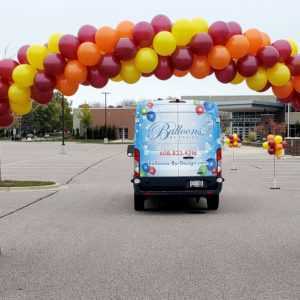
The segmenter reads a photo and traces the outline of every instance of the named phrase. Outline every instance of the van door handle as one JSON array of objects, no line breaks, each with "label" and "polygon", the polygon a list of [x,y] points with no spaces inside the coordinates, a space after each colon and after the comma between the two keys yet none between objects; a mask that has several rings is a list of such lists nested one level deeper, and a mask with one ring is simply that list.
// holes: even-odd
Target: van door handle
[{"label": "van door handle", "polygon": [[184,156],[183,159],[194,159],[194,157],[192,156]]}]

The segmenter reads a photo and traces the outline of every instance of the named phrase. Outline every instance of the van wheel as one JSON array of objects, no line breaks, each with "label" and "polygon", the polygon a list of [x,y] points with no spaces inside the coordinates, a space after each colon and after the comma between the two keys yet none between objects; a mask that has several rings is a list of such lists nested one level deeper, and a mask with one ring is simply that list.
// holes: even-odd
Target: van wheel
[{"label": "van wheel", "polygon": [[134,209],[137,211],[143,211],[144,209],[144,197],[140,195],[134,194]]},{"label": "van wheel", "polygon": [[209,210],[217,210],[219,206],[219,195],[212,195],[214,196],[207,197],[207,206]]}]

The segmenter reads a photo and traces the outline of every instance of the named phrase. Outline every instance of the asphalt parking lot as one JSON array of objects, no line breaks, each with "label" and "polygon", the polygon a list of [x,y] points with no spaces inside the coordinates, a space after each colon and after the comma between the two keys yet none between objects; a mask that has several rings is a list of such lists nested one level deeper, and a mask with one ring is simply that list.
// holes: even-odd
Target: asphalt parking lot
[{"label": "asphalt parking lot", "polygon": [[2,252],[0,259],[0,299],[273,299],[300,299],[300,158],[286,157],[277,163],[279,190],[269,190],[272,183],[272,158],[261,149],[244,147],[236,152],[238,171],[231,171],[231,153],[228,148],[224,154],[224,173],[225,181],[219,211],[213,212],[205,210],[205,202],[197,203],[181,199],[164,201],[148,201],[145,213],[133,211],[132,187],[130,181],[132,169],[132,161],[126,157],[126,145],[77,144],[67,144],[66,154],[62,154],[58,143],[2,143],[3,174],[6,179],[43,179],[57,181],[62,186],[50,190],[38,191],[0,191],[0,245]]}]

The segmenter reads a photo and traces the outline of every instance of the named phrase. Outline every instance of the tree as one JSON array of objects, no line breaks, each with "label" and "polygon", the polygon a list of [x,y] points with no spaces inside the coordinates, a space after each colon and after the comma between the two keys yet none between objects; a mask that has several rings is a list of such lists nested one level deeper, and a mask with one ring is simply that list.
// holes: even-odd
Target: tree
[{"label": "tree", "polygon": [[273,118],[271,117],[265,118],[262,123],[257,126],[256,129],[257,134],[263,137],[265,137],[269,134],[276,134],[280,135],[285,136],[286,132],[287,126],[284,122],[275,122]]},{"label": "tree", "polygon": [[80,106],[79,115],[79,119],[82,126],[84,127],[85,131],[85,136],[87,139],[87,131],[91,124],[92,119],[91,112],[90,108],[88,104],[84,104]]}]

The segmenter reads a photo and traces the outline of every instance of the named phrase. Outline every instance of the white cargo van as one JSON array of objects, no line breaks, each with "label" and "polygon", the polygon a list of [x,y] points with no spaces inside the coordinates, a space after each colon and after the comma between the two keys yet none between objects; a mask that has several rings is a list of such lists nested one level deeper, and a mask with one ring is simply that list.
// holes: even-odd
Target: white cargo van
[{"label": "white cargo van", "polygon": [[169,195],[199,197],[203,196],[207,198],[208,209],[217,210],[219,203],[219,196],[223,182],[221,164],[222,154],[220,136],[220,122],[217,105],[211,102],[191,100],[186,101],[178,100],[156,100],[139,102],[136,108],[135,139],[134,144],[131,148],[134,159],[134,173],[132,181],[134,188],[134,202],[135,210],[144,210],[144,201],[147,197]]}]

